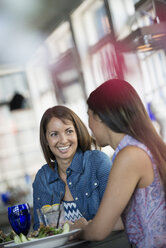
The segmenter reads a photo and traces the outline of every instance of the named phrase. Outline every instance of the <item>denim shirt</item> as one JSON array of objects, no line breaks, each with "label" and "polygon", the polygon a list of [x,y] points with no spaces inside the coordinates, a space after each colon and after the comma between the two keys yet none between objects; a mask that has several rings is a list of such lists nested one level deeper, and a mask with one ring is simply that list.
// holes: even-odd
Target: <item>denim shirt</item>
[{"label": "denim shirt", "polygon": [[[78,149],[70,165],[66,170],[67,178],[67,183],[74,200],[76,203],[79,210],[84,217],[88,220],[92,219],[95,215],[97,211],[106,187],[107,182],[112,163],[109,157],[105,153],[98,150],[87,151],[83,153],[80,149]],[[44,205],[51,205],[60,202],[60,193],[64,195],[65,193],[65,183],[61,179],[58,172],[57,164],[55,161],[55,166],[53,170],[46,163],[37,173],[33,185],[33,196],[34,218],[34,229],[36,230],[39,226],[39,222],[37,214],[36,209],[40,209]]]}]

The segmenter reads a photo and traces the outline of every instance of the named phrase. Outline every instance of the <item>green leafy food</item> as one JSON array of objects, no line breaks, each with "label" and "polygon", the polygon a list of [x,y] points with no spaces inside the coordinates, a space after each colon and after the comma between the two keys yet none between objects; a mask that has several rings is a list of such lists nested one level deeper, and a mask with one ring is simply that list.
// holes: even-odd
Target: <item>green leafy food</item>
[{"label": "green leafy food", "polygon": [[17,244],[22,243],[21,238],[20,239],[19,235],[15,235],[14,240],[15,243]]},{"label": "green leafy food", "polygon": [[27,242],[28,240],[25,235],[21,233],[20,236],[21,242]]},{"label": "green leafy food", "polygon": [[12,232],[8,234],[4,234],[2,230],[0,230],[0,243],[12,241],[14,240],[14,236],[15,234],[12,230]]},{"label": "green leafy food", "polygon": [[39,229],[36,231],[30,234],[30,238],[31,237],[41,238],[54,235],[59,234],[63,232],[63,229],[61,228],[56,229],[56,228],[52,226],[48,226],[40,225]]},{"label": "green leafy food", "polygon": [[63,227],[63,233],[66,233],[70,231],[70,225],[66,222]]},{"label": "green leafy food", "polygon": [[36,239],[40,239],[41,238],[50,236],[59,234],[69,232],[70,228],[69,224],[67,223],[65,223],[63,227],[64,228],[60,228],[56,229],[58,228],[51,226],[45,226],[41,224],[38,230],[30,233],[26,238],[26,236],[22,234],[18,235],[15,235],[14,240],[14,242],[18,244],[19,243],[27,242],[28,241],[32,241]]}]

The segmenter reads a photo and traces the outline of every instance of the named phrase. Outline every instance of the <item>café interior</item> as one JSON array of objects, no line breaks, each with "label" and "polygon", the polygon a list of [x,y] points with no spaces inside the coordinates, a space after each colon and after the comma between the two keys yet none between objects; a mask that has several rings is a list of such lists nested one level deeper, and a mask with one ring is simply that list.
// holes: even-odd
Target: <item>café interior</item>
[{"label": "caf\u00e9 interior", "polygon": [[[58,104],[67,106],[76,112],[88,127],[86,99],[90,92],[107,79],[120,77],[131,83],[138,92],[155,127],[165,142],[166,140],[166,113],[165,109],[166,103],[166,0],[158,0],[67,0],[45,0],[27,1],[5,0],[0,2],[0,123],[0,201],[0,229],[5,231],[9,230],[9,224],[7,218],[7,206],[28,202],[33,209],[32,190],[32,185],[36,172],[45,162],[39,143],[39,125],[41,117],[46,109]],[[106,147],[103,149],[111,158],[113,151]]]}]

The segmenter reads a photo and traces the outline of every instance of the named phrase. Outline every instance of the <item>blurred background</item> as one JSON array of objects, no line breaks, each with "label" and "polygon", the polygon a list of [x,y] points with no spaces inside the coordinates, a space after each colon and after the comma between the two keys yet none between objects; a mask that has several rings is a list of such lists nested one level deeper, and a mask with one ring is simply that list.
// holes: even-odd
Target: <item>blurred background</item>
[{"label": "blurred background", "polygon": [[[32,183],[37,170],[45,163],[39,142],[39,124],[41,117],[46,109],[57,104],[65,105],[74,110],[87,125],[87,113],[86,99],[90,92],[107,79],[119,77],[129,81],[135,88],[140,95],[154,125],[165,142],[166,140],[166,113],[165,109],[166,101],[166,1],[162,0],[83,0],[0,0],[0,7],[0,172],[0,229],[7,229],[8,221],[4,215],[8,206],[27,201],[32,205]],[[105,152],[111,156],[113,151],[105,148]]]}]

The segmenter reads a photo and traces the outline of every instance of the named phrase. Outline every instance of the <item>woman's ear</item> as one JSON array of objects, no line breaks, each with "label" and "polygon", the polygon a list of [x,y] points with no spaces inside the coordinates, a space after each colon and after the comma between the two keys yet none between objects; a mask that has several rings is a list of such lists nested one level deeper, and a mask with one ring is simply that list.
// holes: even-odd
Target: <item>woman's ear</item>
[{"label": "woman's ear", "polygon": [[102,122],[101,118],[98,116],[99,115],[94,113],[94,117],[97,121]]},{"label": "woman's ear", "polygon": [[93,110],[89,109],[88,110],[88,115],[92,115],[94,120],[101,122],[102,122],[102,121],[97,113],[96,114]]}]

